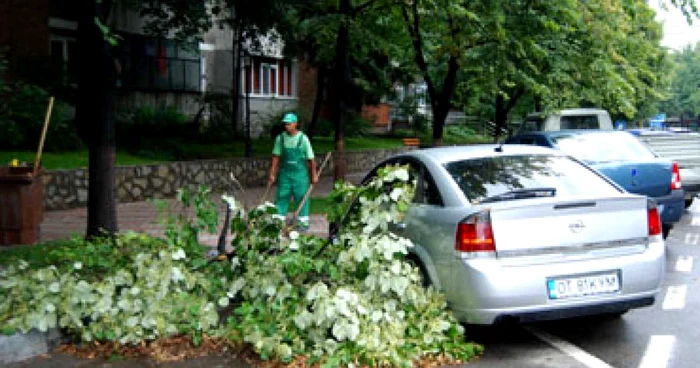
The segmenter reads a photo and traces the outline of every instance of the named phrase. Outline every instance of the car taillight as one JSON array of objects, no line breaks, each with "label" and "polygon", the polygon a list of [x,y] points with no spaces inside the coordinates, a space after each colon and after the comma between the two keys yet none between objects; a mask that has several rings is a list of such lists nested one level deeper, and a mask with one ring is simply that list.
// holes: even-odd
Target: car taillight
[{"label": "car taillight", "polygon": [[674,162],[672,166],[672,175],[671,188],[672,190],[679,189],[682,187],[680,173],[678,164]]},{"label": "car taillight", "polygon": [[648,235],[651,236],[660,235],[662,232],[662,225],[659,212],[657,207],[655,203],[651,201],[648,201]]},{"label": "car taillight", "polygon": [[476,255],[484,253],[492,253],[496,251],[490,215],[489,211],[481,211],[468,217],[458,224],[457,229],[455,248],[457,252],[470,254],[471,255]]}]

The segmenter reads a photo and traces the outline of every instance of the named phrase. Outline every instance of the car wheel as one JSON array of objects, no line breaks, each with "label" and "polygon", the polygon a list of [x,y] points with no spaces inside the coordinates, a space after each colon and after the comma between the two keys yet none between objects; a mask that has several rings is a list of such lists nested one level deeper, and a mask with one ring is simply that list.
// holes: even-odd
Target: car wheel
[{"label": "car wheel", "polygon": [[686,209],[690,207],[691,206],[693,202],[693,198],[692,197],[688,199],[685,199],[685,207]]},{"label": "car wheel", "polygon": [[667,238],[672,228],[672,226],[668,225],[662,225],[662,236],[664,240]]}]

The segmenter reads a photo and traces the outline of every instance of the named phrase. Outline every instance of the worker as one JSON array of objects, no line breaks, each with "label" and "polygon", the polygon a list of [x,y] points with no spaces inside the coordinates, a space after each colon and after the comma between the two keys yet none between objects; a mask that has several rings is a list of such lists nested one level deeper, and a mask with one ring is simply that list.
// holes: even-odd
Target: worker
[{"label": "worker", "polygon": [[[297,128],[298,120],[294,113],[288,113],[283,116],[284,131],[275,138],[270,171],[268,181],[268,186],[277,182],[277,189],[276,204],[279,214],[286,217],[290,200],[292,197],[297,205],[303,199],[311,184],[316,184],[318,179],[313,149],[307,136]],[[300,210],[298,219],[290,219],[297,222],[298,229],[302,231],[309,231],[309,201],[308,199]]]}]

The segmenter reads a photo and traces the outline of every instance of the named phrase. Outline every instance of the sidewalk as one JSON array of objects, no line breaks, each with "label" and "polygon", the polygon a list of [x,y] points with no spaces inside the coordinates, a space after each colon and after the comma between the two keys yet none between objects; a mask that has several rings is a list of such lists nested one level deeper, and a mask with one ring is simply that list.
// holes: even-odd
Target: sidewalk
[{"label": "sidewalk", "polygon": [[[87,224],[87,207],[67,210],[49,211],[45,213],[44,220],[40,226],[40,233],[41,241],[46,241],[69,237],[73,235],[82,236],[85,232]],[[163,227],[158,222],[158,211],[154,203],[147,201],[142,202],[122,203],[117,205],[118,224],[120,232],[134,231],[143,232],[157,236],[163,234]],[[200,234],[200,242],[207,245],[216,246],[223,223],[225,208],[219,193],[213,195],[212,199],[219,204],[219,225],[215,234]],[[246,188],[244,193],[234,193],[238,199],[243,201],[248,208],[257,205],[265,191],[265,187]],[[328,235],[328,225],[325,215],[316,214],[311,216],[310,223],[310,233],[324,237]],[[311,197],[324,197],[328,195],[333,187],[332,177],[322,177],[312,191]],[[346,174],[346,180],[353,183],[357,183],[364,177],[364,173]],[[273,203],[276,192],[276,187],[271,187],[267,200]],[[170,203],[177,202],[173,199],[169,199]]]}]

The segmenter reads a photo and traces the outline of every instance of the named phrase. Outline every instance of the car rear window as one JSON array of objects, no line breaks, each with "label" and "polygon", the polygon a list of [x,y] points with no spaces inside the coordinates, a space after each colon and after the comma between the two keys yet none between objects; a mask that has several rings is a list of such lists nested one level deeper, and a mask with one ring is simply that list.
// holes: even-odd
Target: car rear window
[{"label": "car rear window", "polygon": [[619,132],[617,133],[597,133],[564,135],[551,138],[558,148],[568,154],[578,159],[591,163],[595,163],[616,161],[646,160],[655,158],[653,153],[642,143],[636,138],[630,134],[625,132]]},{"label": "car rear window", "polygon": [[560,116],[560,130],[573,129],[599,129],[600,127],[597,115],[569,115],[565,116]]},{"label": "car rear window", "polygon": [[517,190],[541,188],[552,188],[556,190],[556,196],[581,195],[614,195],[620,193],[618,189],[581,163],[564,156],[536,155],[517,155],[513,156],[500,156],[459,161],[452,162],[445,164],[445,168],[465,195],[474,204],[486,198]]},{"label": "car rear window", "polygon": [[539,131],[543,130],[544,120],[542,117],[531,116],[526,118],[520,126],[519,131],[524,132],[535,131]]}]

